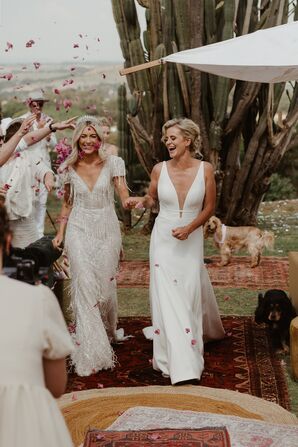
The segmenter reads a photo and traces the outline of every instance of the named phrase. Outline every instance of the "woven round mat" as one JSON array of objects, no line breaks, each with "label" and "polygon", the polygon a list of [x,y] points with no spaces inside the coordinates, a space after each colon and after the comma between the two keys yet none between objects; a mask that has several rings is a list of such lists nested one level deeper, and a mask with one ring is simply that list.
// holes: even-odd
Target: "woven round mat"
[{"label": "woven round mat", "polygon": [[155,386],[151,387],[123,388],[111,388],[104,390],[92,390],[66,394],[59,400],[59,404],[73,439],[75,446],[83,442],[86,431],[90,428],[97,428],[104,429],[108,427],[125,411],[129,408],[137,406],[144,406],[170,408],[180,410],[185,410],[207,412],[219,414],[224,414],[279,423],[297,424],[297,418],[293,415],[279,406],[255,397],[227,390],[222,390],[197,386],[171,387]]}]

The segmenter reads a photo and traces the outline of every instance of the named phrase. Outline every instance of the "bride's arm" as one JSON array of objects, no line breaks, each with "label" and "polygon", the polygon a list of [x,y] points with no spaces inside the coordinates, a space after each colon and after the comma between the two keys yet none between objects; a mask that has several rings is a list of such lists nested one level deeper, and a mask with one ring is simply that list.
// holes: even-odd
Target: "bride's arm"
[{"label": "bride's arm", "polygon": [[151,174],[151,179],[149,187],[148,192],[144,197],[130,197],[126,200],[125,204],[125,208],[153,208],[158,201],[158,193],[157,189],[158,181],[161,170],[162,163],[159,163],[153,167]]}]

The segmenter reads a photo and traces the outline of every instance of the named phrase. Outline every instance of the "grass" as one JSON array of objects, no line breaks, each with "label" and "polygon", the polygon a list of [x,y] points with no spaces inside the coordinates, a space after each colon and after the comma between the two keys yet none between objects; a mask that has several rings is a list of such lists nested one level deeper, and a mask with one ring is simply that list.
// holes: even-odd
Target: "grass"
[{"label": "grass", "polygon": [[[289,251],[298,251],[298,200],[285,201],[275,202],[266,202],[261,205],[258,216],[258,227],[273,231],[276,237],[275,247],[273,251],[264,251],[263,255],[286,257]],[[257,297],[259,290],[252,290],[233,288],[231,283],[231,288],[215,288],[215,292],[218,302],[220,313],[224,315],[253,315],[257,304]],[[150,309],[148,297],[148,289],[142,288],[118,288],[119,316],[150,316]],[[123,244],[126,260],[147,260],[149,251],[150,236],[144,236],[141,232],[145,219],[143,219],[133,230],[128,233],[123,235]],[[291,402],[292,412],[298,416],[298,383],[293,380],[290,369],[290,360],[288,355],[284,360],[289,392]],[[50,213],[54,220],[55,220],[59,213],[60,204],[52,195],[49,200],[48,207]],[[205,256],[209,256],[218,254],[211,239],[205,242]],[[53,234],[54,230],[48,218],[46,224],[46,232]],[[138,215],[134,216],[134,222],[136,222]],[[246,253],[238,253],[243,255]]]}]

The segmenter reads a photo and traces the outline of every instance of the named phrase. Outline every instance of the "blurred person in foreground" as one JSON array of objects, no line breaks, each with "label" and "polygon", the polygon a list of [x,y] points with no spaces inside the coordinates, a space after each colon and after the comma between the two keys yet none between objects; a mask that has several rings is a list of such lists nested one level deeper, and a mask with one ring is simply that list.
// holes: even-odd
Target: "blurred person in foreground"
[{"label": "blurred person in foreground", "polygon": [[[0,377],[0,446],[19,447],[72,447],[72,442],[63,418],[54,399],[60,397],[65,391],[67,381],[66,364],[65,357],[71,353],[73,345],[56,298],[49,288],[42,285],[34,286],[12,279],[0,274],[1,311],[0,316],[0,356],[1,360]],[[2,273],[3,252],[9,249],[11,237],[8,217],[4,204],[3,198],[0,191],[0,273]]]}]

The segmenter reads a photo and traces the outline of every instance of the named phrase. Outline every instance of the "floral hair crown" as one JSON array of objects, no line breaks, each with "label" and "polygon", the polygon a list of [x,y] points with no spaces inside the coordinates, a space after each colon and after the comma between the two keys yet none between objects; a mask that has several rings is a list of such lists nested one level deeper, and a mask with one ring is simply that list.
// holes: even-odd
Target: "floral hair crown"
[{"label": "floral hair crown", "polygon": [[99,122],[97,117],[90,115],[84,115],[77,120],[76,124],[77,126],[81,124],[81,123],[85,123],[91,125],[93,124],[99,126]]}]

